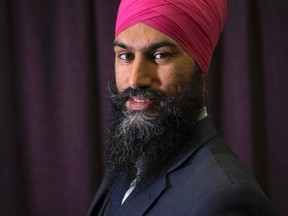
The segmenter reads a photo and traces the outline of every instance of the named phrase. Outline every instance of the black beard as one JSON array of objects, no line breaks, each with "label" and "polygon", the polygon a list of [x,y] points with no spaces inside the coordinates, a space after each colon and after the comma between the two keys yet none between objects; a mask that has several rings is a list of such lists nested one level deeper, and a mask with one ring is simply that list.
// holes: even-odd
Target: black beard
[{"label": "black beard", "polygon": [[[160,173],[168,159],[187,142],[198,121],[199,116],[204,106],[203,89],[202,71],[196,72],[191,82],[182,87],[183,91],[175,97],[166,97],[162,92],[145,89],[127,89],[126,91],[119,93],[115,84],[115,80],[112,81],[109,87],[110,95],[110,99],[112,103],[111,128],[108,138],[107,147],[104,159],[105,169],[105,175],[112,181],[118,173],[124,171],[134,175],[140,181],[145,181]],[[148,110],[142,111],[135,111],[127,110],[125,103],[131,94],[146,98],[157,100],[159,105]]]}]

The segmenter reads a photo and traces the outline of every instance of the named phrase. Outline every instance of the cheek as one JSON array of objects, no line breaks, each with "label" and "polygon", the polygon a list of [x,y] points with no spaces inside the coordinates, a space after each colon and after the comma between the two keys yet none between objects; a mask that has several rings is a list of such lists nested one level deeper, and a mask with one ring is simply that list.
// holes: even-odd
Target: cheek
[{"label": "cheek", "polygon": [[181,84],[176,76],[175,76],[169,75],[171,76],[167,76],[161,77],[161,85],[159,90],[163,92],[164,93],[168,96],[172,96],[177,95],[180,89]]},{"label": "cheek", "polygon": [[162,84],[162,90],[169,96],[173,96],[179,94],[182,90],[183,86],[188,82],[190,82],[191,78],[192,75],[186,70],[183,68],[178,68],[180,69],[171,70],[170,73],[166,73],[161,76]]},{"label": "cheek", "polygon": [[121,70],[120,70],[116,68],[115,69],[115,80],[117,89],[121,92],[124,90],[125,90],[126,86],[125,88],[125,84],[127,81],[127,76],[126,78],[125,73],[122,73]]}]

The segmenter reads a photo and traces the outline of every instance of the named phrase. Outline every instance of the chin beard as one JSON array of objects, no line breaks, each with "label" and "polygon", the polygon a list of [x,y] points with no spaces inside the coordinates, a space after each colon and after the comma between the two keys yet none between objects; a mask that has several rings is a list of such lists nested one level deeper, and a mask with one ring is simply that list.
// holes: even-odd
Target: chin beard
[{"label": "chin beard", "polygon": [[[185,84],[181,93],[173,97],[166,97],[162,92],[145,89],[127,89],[126,91],[119,93],[113,79],[109,87],[110,99],[112,104],[111,129],[108,135],[107,146],[104,159],[105,171],[105,175],[109,178],[111,182],[118,173],[124,171],[137,177],[137,181],[145,181],[160,173],[168,159],[182,146],[185,145],[197,123],[201,112],[204,105],[203,88],[204,79],[202,73],[200,72],[194,74],[192,82]],[[125,103],[127,98],[132,95],[136,95],[145,98],[152,99],[158,101],[158,106],[155,106],[150,109],[142,111],[135,111],[127,110]]]}]

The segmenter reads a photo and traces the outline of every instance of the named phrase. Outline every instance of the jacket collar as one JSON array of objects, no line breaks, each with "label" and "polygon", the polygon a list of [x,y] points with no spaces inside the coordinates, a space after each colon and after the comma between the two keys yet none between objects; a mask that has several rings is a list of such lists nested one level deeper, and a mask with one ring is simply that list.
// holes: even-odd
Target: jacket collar
[{"label": "jacket collar", "polygon": [[212,122],[212,119],[208,116],[203,118],[199,121],[199,123],[191,135],[191,138],[187,144],[181,149],[179,151],[174,157],[173,163],[168,170],[167,173],[168,174],[174,171],[182,166],[184,162],[188,160],[197,150],[211,139],[217,135],[217,133]]}]

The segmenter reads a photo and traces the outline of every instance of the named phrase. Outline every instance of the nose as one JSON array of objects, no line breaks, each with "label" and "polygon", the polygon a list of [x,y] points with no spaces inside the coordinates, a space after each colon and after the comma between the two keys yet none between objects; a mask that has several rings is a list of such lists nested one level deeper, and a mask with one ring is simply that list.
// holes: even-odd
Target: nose
[{"label": "nose", "polygon": [[134,89],[139,88],[148,88],[152,86],[153,82],[155,79],[156,75],[155,71],[155,67],[152,62],[145,58],[145,56],[139,55],[140,56],[136,56],[133,62],[129,79],[129,86]]}]

